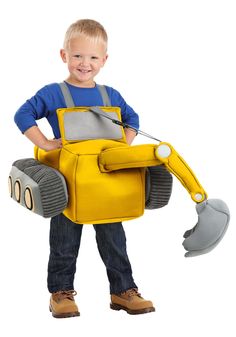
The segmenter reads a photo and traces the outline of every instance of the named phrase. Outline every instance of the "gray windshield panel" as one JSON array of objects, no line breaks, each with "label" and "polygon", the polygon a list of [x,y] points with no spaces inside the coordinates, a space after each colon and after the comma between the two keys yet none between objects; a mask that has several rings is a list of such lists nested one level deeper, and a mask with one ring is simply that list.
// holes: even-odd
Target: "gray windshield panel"
[{"label": "gray windshield panel", "polygon": [[[86,111],[88,112],[70,112],[64,114],[64,119],[65,139],[69,141],[79,140],[100,139],[110,139],[117,140],[123,138],[121,127],[115,124],[110,120],[101,117],[96,115],[92,112]],[[117,120],[118,118],[116,112],[112,112],[108,114],[112,118]]]}]

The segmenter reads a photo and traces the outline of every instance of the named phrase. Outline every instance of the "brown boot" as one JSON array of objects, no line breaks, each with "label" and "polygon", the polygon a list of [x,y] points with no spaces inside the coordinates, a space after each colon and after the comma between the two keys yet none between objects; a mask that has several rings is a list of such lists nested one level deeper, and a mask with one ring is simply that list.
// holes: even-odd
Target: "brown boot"
[{"label": "brown boot", "polygon": [[114,310],[124,310],[129,314],[140,314],[147,313],[155,311],[155,309],[151,301],[148,301],[142,298],[140,293],[138,293],[137,289],[130,289],[118,295],[112,294],[111,297],[111,301],[110,308]]},{"label": "brown boot", "polygon": [[52,313],[52,316],[56,318],[62,318],[78,316],[80,315],[78,308],[74,300],[74,296],[77,294],[76,291],[72,290],[60,291],[53,293],[52,294],[50,298],[50,304],[49,309]]}]

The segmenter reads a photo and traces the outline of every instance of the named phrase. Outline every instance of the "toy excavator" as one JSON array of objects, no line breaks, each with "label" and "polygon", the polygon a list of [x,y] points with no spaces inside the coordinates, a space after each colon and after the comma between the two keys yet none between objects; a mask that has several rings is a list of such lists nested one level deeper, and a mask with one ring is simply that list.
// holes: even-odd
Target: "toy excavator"
[{"label": "toy excavator", "polygon": [[[11,197],[26,208],[44,217],[52,217],[62,212],[67,217],[77,224],[91,224],[108,223],[129,220],[143,215],[145,209],[155,209],[167,205],[171,195],[172,185],[172,176],[170,172],[174,174],[186,189],[195,203],[198,216],[198,222],[192,229],[185,231],[183,245],[186,251],[185,257],[194,256],[209,252],[219,243],[227,230],[230,217],[229,209],[223,201],[218,199],[207,199],[207,194],[188,165],[169,143],[163,142],[144,132],[121,122],[120,108],[108,106],[109,102],[102,107],[75,107],[70,94],[62,82],[61,87],[68,108],[58,109],[57,112],[63,147],[59,149],[47,152],[35,147],[35,158],[21,159],[14,162],[9,177],[9,188]],[[126,142],[124,131],[126,127],[134,129],[138,133],[153,139],[160,143],[129,146]],[[103,87],[98,88],[105,97]]]}]

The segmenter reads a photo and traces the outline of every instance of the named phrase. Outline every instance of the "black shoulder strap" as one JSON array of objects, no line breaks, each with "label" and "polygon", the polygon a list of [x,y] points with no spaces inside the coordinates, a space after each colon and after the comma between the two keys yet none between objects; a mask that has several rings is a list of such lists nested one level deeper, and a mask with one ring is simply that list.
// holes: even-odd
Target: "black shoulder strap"
[{"label": "black shoulder strap", "polygon": [[[61,89],[67,107],[75,107],[75,105],[72,97],[68,87],[65,82],[61,82],[63,83],[59,83],[59,85]],[[110,98],[109,97],[105,86],[101,85],[97,85],[99,91],[101,95],[103,101],[103,105],[106,106],[111,106]]]}]

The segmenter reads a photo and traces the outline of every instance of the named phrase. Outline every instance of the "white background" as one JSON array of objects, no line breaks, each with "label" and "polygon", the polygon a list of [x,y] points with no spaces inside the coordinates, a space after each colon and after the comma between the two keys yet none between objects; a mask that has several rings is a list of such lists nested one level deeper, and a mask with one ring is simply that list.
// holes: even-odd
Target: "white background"
[{"label": "white background", "polygon": [[[235,144],[235,124],[232,117],[235,113],[236,65],[236,51],[235,44],[236,22],[235,1],[202,0],[130,1],[92,0],[42,1],[13,0],[1,3],[0,15],[1,33],[1,168],[1,224],[0,249],[1,269],[0,336],[73,336],[145,336],[236,336],[235,317],[236,289],[235,262],[236,255],[234,214],[235,190],[235,175],[233,141]],[[77,300],[82,317],[62,320],[53,319],[48,310],[49,295],[46,287],[49,221],[29,212],[8,197],[7,177],[14,160],[33,156],[33,146],[18,130],[13,121],[14,112],[43,85],[63,80],[67,75],[67,69],[60,59],[59,54],[65,31],[70,24],[79,18],[90,18],[100,21],[109,33],[109,59],[97,79],[97,83],[105,83],[119,90],[126,100],[140,115],[141,129],[171,143],[189,164],[208,193],[210,198],[221,198],[227,202],[232,214],[230,228],[219,246],[209,254],[194,258],[185,259],[182,244],[182,233],[196,224],[195,205],[178,180],[174,179],[173,195],[168,206],[160,210],[146,212],[142,218],[125,223],[129,254],[135,278],[144,297],[152,299],[156,307],[156,312],[148,315],[133,316],[109,310],[109,290],[105,270],[97,251],[93,228],[89,226],[84,228],[76,275],[75,287],[78,292]],[[52,134],[46,122],[40,122],[41,126],[49,138]],[[139,136],[134,143],[145,143],[150,141]]]}]

